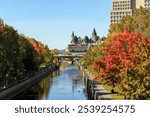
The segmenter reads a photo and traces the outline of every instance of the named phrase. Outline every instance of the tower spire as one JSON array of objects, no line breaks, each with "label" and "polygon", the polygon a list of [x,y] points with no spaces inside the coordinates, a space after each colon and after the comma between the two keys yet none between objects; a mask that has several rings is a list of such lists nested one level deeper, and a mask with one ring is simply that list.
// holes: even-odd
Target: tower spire
[{"label": "tower spire", "polygon": [[97,35],[96,30],[94,27],[92,35]]},{"label": "tower spire", "polygon": [[70,36],[74,37],[74,31],[72,31],[72,35]]},{"label": "tower spire", "polygon": [[92,37],[91,38],[94,43],[97,42],[98,38],[96,31],[96,29],[94,28],[92,33]]}]

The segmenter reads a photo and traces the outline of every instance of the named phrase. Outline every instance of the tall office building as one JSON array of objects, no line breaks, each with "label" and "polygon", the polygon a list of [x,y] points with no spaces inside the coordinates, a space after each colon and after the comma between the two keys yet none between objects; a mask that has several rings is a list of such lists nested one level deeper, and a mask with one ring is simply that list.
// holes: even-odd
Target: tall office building
[{"label": "tall office building", "polygon": [[113,2],[113,6],[112,10],[110,14],[111,24],[115,23],[119,23],[121,20],[123,16],[132,15],[132,13],[133,9],[138,8],[141,6],[147,10],[150,10],[150,0],[112,0]]},{"label": "tall office building", "polygon": [[110,15],[111,17],[111,23],[119,23],[123,16],[132,15],[132,9],[134,9],[136,5],[135,0],[113,0],[113,8]]},{"label": "tall office building", "polygon": [[141,6],[147,10],[149,10],[150,12],[150,0],[136,0],[136,8],[139,8]]},{"label": "tall office building", "polygon": [[150,0],[143,0],[145,1],[144,4],[145,9],[150,11]]}]

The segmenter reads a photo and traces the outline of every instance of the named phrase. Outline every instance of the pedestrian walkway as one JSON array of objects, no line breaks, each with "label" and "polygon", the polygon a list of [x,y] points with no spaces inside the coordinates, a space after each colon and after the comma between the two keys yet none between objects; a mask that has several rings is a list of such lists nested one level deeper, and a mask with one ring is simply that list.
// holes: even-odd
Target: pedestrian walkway
[{"label": "pedestrian walkway", "polygon": [[111,95],[110,97],[111,91],[106,91],[101,84],[95,85],[95,89],[94,87],[95,92],[95,96],[96,100],[110,100],[112,99]]},{"label": "pedestrian walkway", "polygon": [[[111,94],[111,91],[109,91],[105,90],[100,82],[94,82],[92,87],[94,88],[92,89],[94,92],[94,99],[97,100],[111,100],[112,98],[110,94]],[[89,73],[89,72],[87,69],[86,72],[88,72],[89,76],[90,76],[90,80],[93,80],[94,77],[93,74]]]}]

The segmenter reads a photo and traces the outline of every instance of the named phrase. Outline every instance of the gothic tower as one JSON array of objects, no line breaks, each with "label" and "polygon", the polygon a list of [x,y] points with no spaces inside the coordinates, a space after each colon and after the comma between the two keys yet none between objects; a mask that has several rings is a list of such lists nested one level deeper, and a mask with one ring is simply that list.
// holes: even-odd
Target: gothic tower
[{"label": "gothic tower", "polygon": [[77,36],[74,35],[74,32],[72,32],[71,37],[71,42],[70,43],[74,45],[78,43],[78,39]]},{"label": "gothic tower", "polygon": [[75,43],[74,38],[74,32],[72,32],[71,37],[71,42],[69,43],[74,44]]},{"label": "gothic tower", "polygon": [[94,27],[92,34],[91,39],[94,43],[98,41],[98,37],[96,31],[96,29]]},{"label": "gothic tower", "polygon": [[72,34],[71,37],[74,38],[74,32],[72,30]]}]

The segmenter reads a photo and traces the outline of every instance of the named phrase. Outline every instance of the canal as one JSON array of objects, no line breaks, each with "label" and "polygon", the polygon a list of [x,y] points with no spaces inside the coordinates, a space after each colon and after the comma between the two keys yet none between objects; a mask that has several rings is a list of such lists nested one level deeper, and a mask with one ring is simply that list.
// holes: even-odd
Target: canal
[{"label": "canal", "polygon": [[78,72],[78,68],[75,66],[67,66],[69,67],[62,68],[59,70],[52,72],[45,78],[40,82],[29,89],[20,94],[13,99],[20,100],[86,100],[87,98],[85,89],[79,70]]}]

